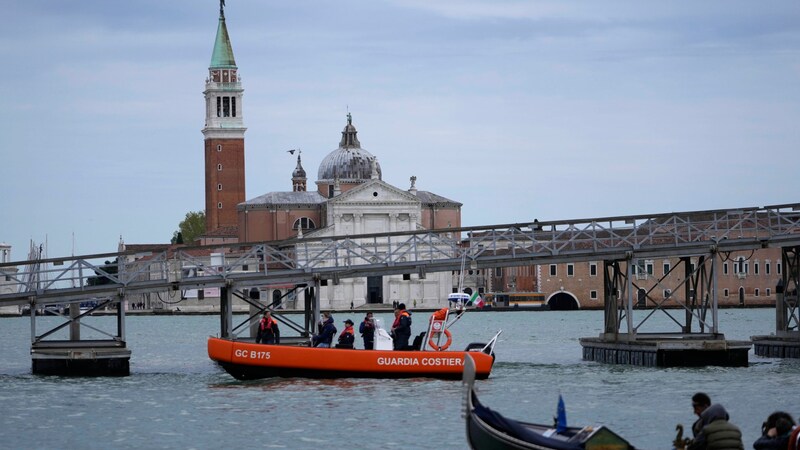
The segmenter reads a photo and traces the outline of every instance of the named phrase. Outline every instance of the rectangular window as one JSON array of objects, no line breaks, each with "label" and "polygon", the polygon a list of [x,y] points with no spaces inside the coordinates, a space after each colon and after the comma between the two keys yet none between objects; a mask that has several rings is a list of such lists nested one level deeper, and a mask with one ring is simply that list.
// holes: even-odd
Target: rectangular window
[{"label": "rectangular window", "polygon": [[755,261],[757,262],[754,262],[754,275],[759,275],[759,262]]},{"label": "rectangular window", "polygon": [[766,295],[768,298],[771,294],[771,290],[770,288],[766,288]]},{"label": "rectangular window", "polygon": [[498,277],[502,277],[503,272],[501,267],[496,267],[495,270],[495,276]]},{"label": "rectangular window", "polygon": [[557,276],[557,267],[555,264],[551,264],[550,266],[549,273],[550,271],[550,276]]},{"label": "rectangular window", "polygon": [[723,291],[723,297],[727,298],[728,296],[729,298],[729,291],[726,287]]},{"label": "rectangular window", "polygon": [[230,117],[230,97],[223,97],[222,100],[222,107],[223,117]]},{"label": "rectangular window", "polygon": [[776,265],[777,274],[782,274],[782,264],[781,262],[777,262]]},{"label": "rectangular window", "polygon": [[769,261],[765,262],[765,271],[766,275],[770,275],[771,271],[771,265]]},{"label": "rectangular window", "polygon": [[723,273],[724,275],[728,275],[729,271],[728,267],[728,263],[726,262],[724,262],[723,265]]},{"label": "rectangular window", "polygon": [[671,295],[671,290],[669,289],[664,289],[663,292],[663,296],[665,299],[670,297]]},{"label": "rectangular window", "polygon": [[595,290],[591,290],[590,293],[590,298],[593,299],[597,299],[597,291]]},{"label": "rectangular window", "polygon": [[573,277],[574,275],[574,265],[572,264],[568,264],[567,267],[567,276],[569,277]]},{"label": "rectangular window", "polygon": [[646,264],[647,274],[649,275],[653,275],[654,271],[654,264],[650,261],[649,260]]},{"label": "rectangular window", "polygon": [[670,263],[668,262],[664,262],[663,265],[663,275],[665,276],[669,273],[670,269]]},{"label": "rectangular window", "polygon": [[232,97],[231,99],[232,105],[232,117],[236,117],[236,97]]},{"label": "rectangular window", "polygon": [[221,102],[222,102],[221,97],[216,97],[216,115],[217,117],[221,117],[221,113],[222,109]]},{"label": "rectangular window", "polygon": [[597,276],[597,264],[595,263],[590,263],[589,267],[590,269],[590,276],[594,277]]}]

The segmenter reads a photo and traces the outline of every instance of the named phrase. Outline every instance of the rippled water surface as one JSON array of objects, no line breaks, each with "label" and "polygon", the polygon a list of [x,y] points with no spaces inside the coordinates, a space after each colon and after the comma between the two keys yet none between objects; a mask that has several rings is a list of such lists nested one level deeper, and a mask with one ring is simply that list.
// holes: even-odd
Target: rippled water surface
[{"label": "rippled water surface", "polygon": [[[132,350],[131,376],[119,378],[69,378],[30,375],[30,318],[0,318],[0,441],[4,448],[323,448],[410,449],[465,448],[461,382],[419,379],[401,380],[334,380],[276,379],[247,382],[235,381],[206,357],[206,337],[217,333],[220,319],[215,316],[129,316],[126,321],[128,345]],[[658,369],[605,365],[582,361],[578,338],[598,335],[603,323],[601,310],[568,312],[467,313],[453,328],[455,348],[462,348],[470,342],[486,340],[499,329],[504,330],[496,350],[497,360],[490,379],[478,382],[482,402],[510,417],[536,422],[551,422],[559,393],[564,396],[570,425],[605,424],[641,448],[669,449],[677,422],[688,426],[694,421],[689,398],[696,391],[705,391],[729,410],[731,420],[742,428],[747,449],[760,433],[760,424],[771,411],[782,409],[800,416],[795,394],[800,361],[762,358],[751,355],[749,368]],[[742,339],[774,332],[774,309],[720,310],[720,326],[728,339]],[[674,331],[664,313],[646,321],[645,331]],[[421,331],[428,313],[415,313],[415,332]],[[358,322],[362,315],[336,314],[337,328],[346,317]],[[113,317],[91,318],[112,331]]]}]

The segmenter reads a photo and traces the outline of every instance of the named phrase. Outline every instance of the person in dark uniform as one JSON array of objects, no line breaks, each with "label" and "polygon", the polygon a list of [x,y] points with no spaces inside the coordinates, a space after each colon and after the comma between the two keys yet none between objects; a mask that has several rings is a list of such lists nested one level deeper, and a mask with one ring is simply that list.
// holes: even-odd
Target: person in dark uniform
[{"label": "person in dark uniform", "polygon": [[312,343],[314,347],[326,348],[330,348],[332,343],[333,338],[337,330],[334,324],[334,320],[332,316],[329,312],[323,313],[322,327],[319,334],[313,336]]},{"label": "person in dark uniform", "polygon": [[408,342],[411,335],[411,314],[407,311],[404,303],[399,303],[397,308],[395,311],[395,320],[392,326],[392,331],[394,350],[406,350],[408,346]]},{"label": "person in dark uniform", "polygon": [[280,344],[280,334],[277,322],[271,316],[271,312],[266,310],[259,324],[258,330],[256,338],[256,343],[271,344]]},{"label": "person in dark uniform", "polygon": [[375,327],[373,319],[373,313],[368,312],[363,320],[360,325],[359,331],[363,339],[365,349],[370,350],[374,349],[374,339]]},{"label": "person in dark uniform", "polygon": [[354,322],[349,319],[344,321],[345,325],[344,329],[338,338],[338,342],[335,348],[347,348],[351,349],[354,348],[355,337],[354,334]]}]

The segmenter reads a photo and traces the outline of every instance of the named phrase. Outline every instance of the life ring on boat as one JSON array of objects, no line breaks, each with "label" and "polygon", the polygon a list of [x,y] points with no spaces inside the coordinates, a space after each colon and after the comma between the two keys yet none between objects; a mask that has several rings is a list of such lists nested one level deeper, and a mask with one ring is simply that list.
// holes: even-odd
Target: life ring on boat
[{"label": "life ring on boat", "polygon": [[431,348],[436,351],[443,351],[447,349],[451,345],[452,341],[452,336],[449,330],[446,329],[442,332],[447,336],[447,340],[442,346],[438,346],[434,341],[434,333],[432,333],[428,343]]}]

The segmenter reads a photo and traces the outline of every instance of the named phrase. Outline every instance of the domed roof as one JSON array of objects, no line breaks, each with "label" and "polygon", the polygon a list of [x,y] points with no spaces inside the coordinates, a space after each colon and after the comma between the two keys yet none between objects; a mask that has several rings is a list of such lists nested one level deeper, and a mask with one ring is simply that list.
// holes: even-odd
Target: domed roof
[{"label": "domed roof", "polygon": [[360,147],[360,143],[357,138],[357,132],[352,123],[352,117],[348,113],[348,122],[342,133],[342,139],[338,148],[326,156],[320,164],[318,172],[317,183],[324,182],[332,183],[337,177],[341,183],[357,183],[372,179],[373,160],[379,180],[382,173],[379,165],[373,155]]}]

